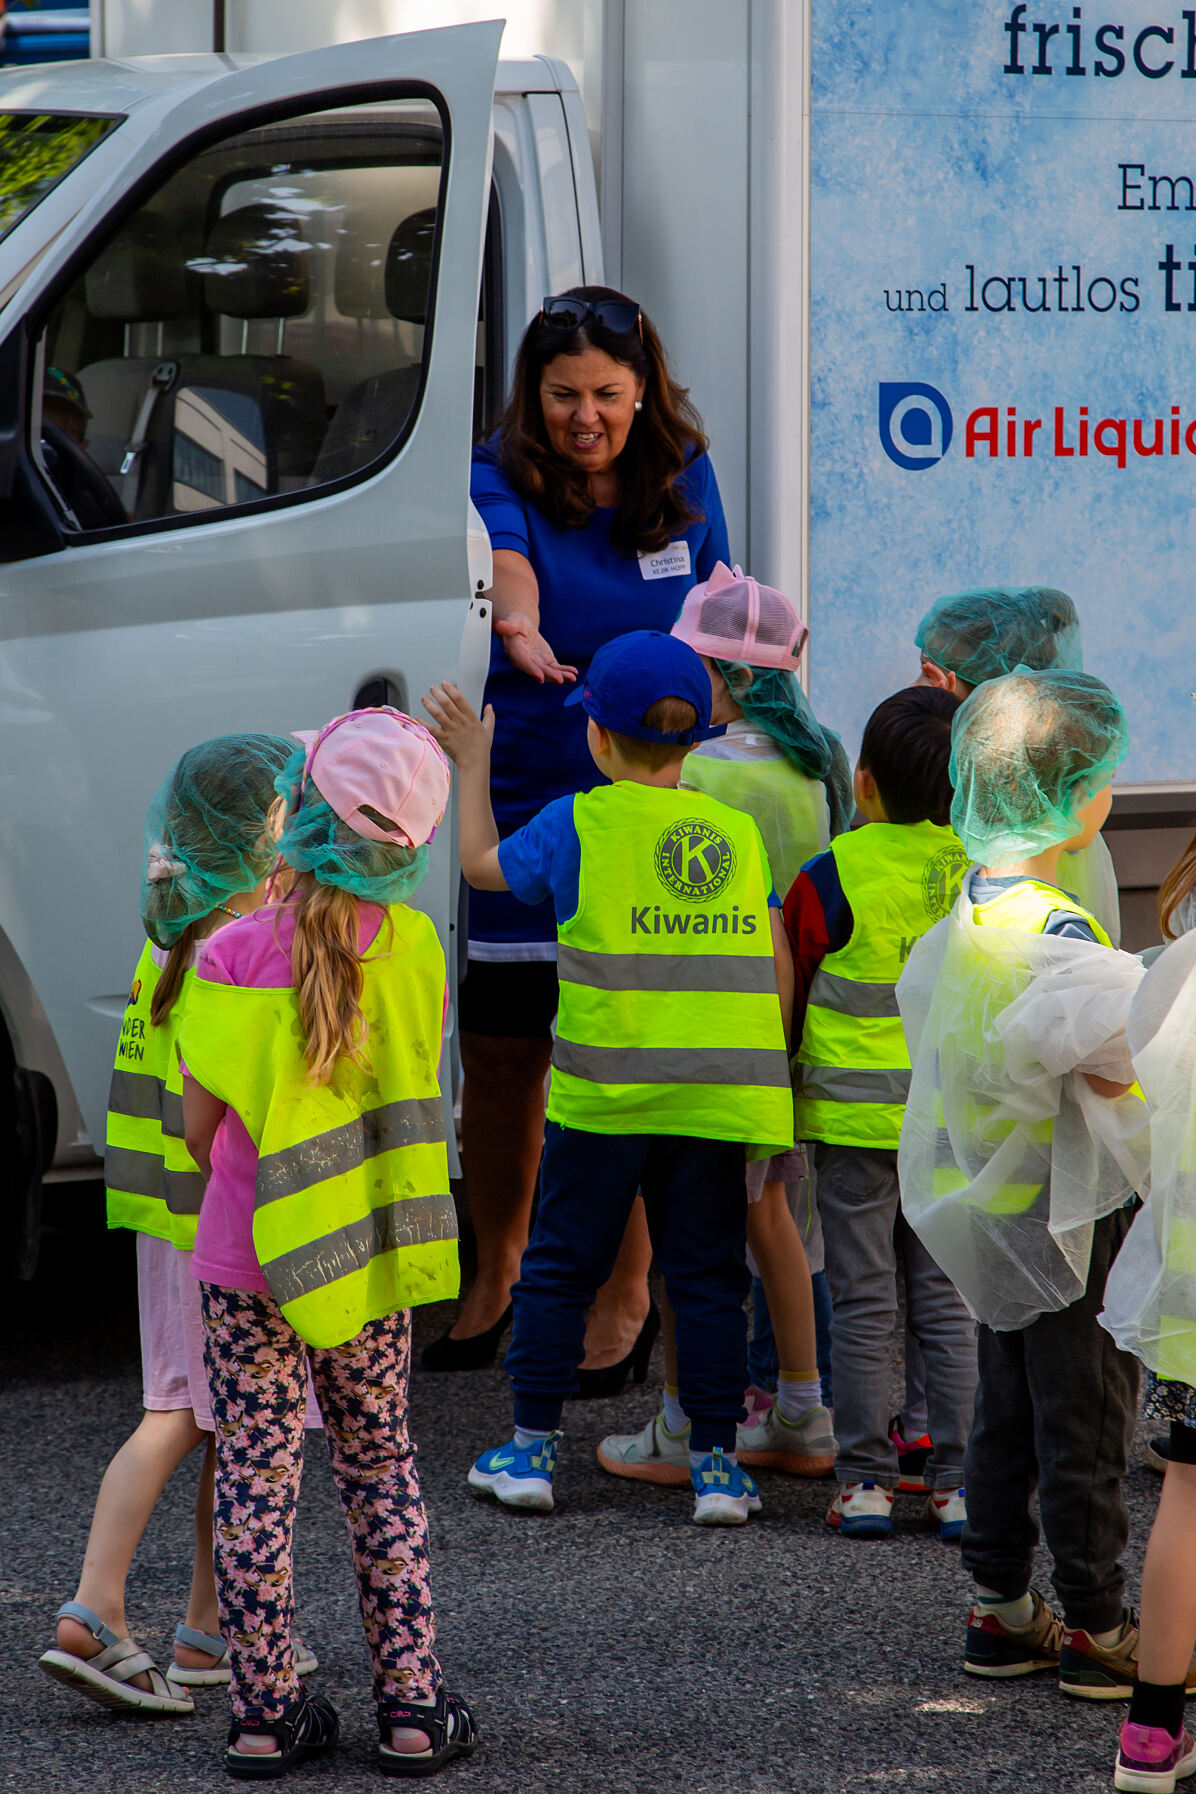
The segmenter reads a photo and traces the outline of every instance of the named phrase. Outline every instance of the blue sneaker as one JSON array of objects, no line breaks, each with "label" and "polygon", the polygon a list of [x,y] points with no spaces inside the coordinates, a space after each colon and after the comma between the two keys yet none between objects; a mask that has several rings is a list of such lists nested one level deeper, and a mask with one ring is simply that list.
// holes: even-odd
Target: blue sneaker
[{"label": "blue sneaker", "polygon": [[510,1507],[532,1511],[547,1512],[553,1509],[552,1479],[561,1432],[555,1431],[526,1449],[519,1448],[514,1441],[483,1453],[468,1472],[468,1483],[477,1491],[493,1495],[499,1502]]},{"label": "blue sneaker", "polygon": [[757,1486],[753,1478],[736,1463],[726,1456],[721,1448],[717,1448],[689,1473],[695,1494],[694,1523],[701,1525],[743,1525],[749,1515],[760,1511],[762,1505]]}]

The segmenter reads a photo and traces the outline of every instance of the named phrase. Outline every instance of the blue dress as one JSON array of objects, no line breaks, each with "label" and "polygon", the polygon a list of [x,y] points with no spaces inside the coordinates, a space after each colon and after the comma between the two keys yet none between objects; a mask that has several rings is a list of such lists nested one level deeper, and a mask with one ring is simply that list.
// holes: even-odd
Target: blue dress
[{"label": "blue dress", "polygon": [[[539,582],[540,630],[561,663],[576,666],[581,679],[599,646],[635,628],[670,630],[692,585],[708,578],[718,560],[730,561],[726,524],[713,468],[705,453],[695,458],[678,483],[700,518],[674,537],[661,559],[621,555],[609,540],[614,509],[598,508],[583,528],[558,528],[518,495],[501,468],[493,441],[474,448],[471,473],[471,498],[487,528],[492,548],[518,551],[529,560]],[[509,663],[501,637],[494,635],[485,698],[496,714],[491,793],[499,835],[505,839],[554,799],[592,788],[602,781],[586,747],[586,717],[580,706],[564,708],[572,684],[539,683]],[[551,904],[527,906],[508,893],[469,892],[470,958],[493,960],[556,959],[556,927]]]}]

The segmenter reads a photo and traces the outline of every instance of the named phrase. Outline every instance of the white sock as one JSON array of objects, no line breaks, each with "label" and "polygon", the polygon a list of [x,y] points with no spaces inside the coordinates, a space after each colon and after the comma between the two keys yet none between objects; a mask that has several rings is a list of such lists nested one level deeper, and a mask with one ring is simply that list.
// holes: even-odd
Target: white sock
[{"label": "white sock", "polygon": [[664,1425],[669,1432],[675,1435],[684,1431],[689,1425],[689,1420],[680,1403],[678,1389],[666,1384],[664,1388],[663,1401]]},{"label": "white sock", "polygon": [[1125,1622],[1124,1618],[1110,1631],[1097,1632],[1089,1633],[1095,1643],[1104,1648],[1110,1647],[1120,1641],[1123,1636],[1125,1628]]},{"label": "white sock", "polygon": [[519,1450],[528,1450],[537,1444],[543,1444],[549,1434],[544,1430],[528,1429],[516,1426],[514,1430],[514,1443]]},{"label": "white sock", "polygon": [[1009,1599],[994,1591],[977,1584],[976,1591],[979,1606],[999,1619],[1002,1624],[1014,1630],[1023,1629],[1031,1623],[1034,1609],[1031,1595],[1028,1591],[1022,1597]]},{"label": "white sock", "polygon": [[[700,1468],[707,1458],[713,1455],[711,1451],[702,1452],[690,1449],[689,1458],[691,1470]],[[723,1451],[723,1457],[725,1462],[731,1465],[737,1465],[737,1454],[733,1451]]]},{"label": "white sock", "polygon": [[782,1418],[791,1423],[796,1423],[804,1414],[822,1403],[821,1386],[818,1376],[808,1380],[793,1378],[781,1373],[778,1381],[776,1406]]}]

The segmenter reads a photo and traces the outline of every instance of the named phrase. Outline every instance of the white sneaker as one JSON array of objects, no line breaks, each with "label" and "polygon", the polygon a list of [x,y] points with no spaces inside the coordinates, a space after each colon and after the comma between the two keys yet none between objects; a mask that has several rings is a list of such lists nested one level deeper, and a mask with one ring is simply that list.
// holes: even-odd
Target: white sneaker
[{"label": "white sneaker", "polygon": [[821,1405],[808,1410],[795,1422],[788,1421],[775,1406],[739,1427],[737,1434],[737,1455],[741,1461],[756,1468],[765,1468],[810,1477],[824,1476],[833,1469],[837,1447],[828,1410]]},{"label": "white sneaker", "polygon": [[612,1475],[668,1486],[688,1487],[690,1483],[689,1447],[690,1427],[688,1423],[680,1432],[673,1433],[666,1427],[663,1409],[637,1435],[611,1435],[603,1439],[597,1449],[598,1462]]},{"label": "white sneaker", "polygon": [[948,1542],[957,1542],[961,1537],[966,1516],[965,1493],[963,1487],[956,1490],[940,1490],[932,1492],[928,1497],[925,1510],[925,1517],[928,1525],[937,1527],[941,1539]]},{"label": "white sneaker", "polygon": [[871,1480],[842,1484],[835,1499],[826,1515],[826,1524],[846,1536],[862,1538],[878,1538],[891,1536],[894,1492],[881,1487]]}]

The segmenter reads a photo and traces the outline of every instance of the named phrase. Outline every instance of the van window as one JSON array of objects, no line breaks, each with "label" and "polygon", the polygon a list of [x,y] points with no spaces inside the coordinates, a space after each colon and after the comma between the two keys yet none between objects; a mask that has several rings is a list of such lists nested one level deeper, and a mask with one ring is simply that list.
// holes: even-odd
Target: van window
[{"label": "van window", "polygon": [[0,112],[0,239],[13,229],[45,196],[120,120],[112,117]]},{"label": "van window", "polygon": [[318,112],[256,127],[197,152],[131,215],[60,296],[47,321],[32,426],[40,460],[72,527],[83,532],[131,523],[190,518],[321,488],[364,470],[391,450],[415,416],[430,332],[444,140],[438,111],[426,100],[406,99]]}]

